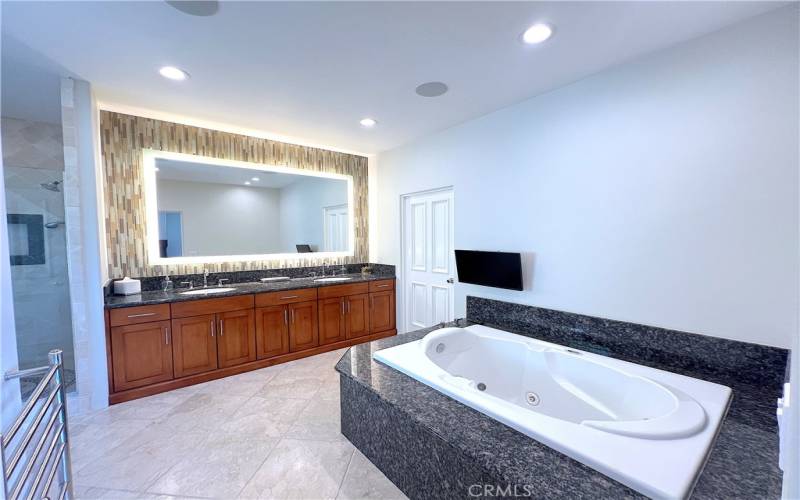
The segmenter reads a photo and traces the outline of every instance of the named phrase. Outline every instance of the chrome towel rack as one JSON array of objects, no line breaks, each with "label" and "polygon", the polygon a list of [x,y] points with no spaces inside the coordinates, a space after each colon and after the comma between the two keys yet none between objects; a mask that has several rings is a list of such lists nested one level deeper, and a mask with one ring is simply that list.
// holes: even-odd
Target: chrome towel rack
[{"label": "chrome towel rack", "polygon": [[65,383],[62,350],[53,350],[48,353],[49,365],[37,368],[11,371],[5,374],[5,380],[44,374],[20,413],[5,433],[0,436],[0,462],[2,466],[3,493],[8,500],[24,499],[28,500],[39,499],[60,500],[73,498],[68,432]]}]

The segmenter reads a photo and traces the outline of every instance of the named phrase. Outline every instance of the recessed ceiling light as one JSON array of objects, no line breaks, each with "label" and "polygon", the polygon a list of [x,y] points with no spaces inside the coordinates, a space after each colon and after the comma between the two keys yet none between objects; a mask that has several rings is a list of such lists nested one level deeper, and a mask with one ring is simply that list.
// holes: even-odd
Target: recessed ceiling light
[{"label": "recessed ceiling light", "polygon": [[188,73],[178,68],[170,66],[165,66],[160,68],[159,72],[163,77],[174,80],[184,80],[189,77]]},{"label": "recessed ceiling light", "polygon": [[251,179],[252,181],[256,181],[256,182],[260,180],[260,178],[258,177],[252,177]]},{"label": "recessed ceiling light", "polygon": [[251,185],[251,182],[249,181],[245,181],[244,184],[247,185]]},{"label": "recessed ceiling light", "polygon": [[365,118],[361,120],[360,121],[361,126],[369,128],[375,126],[377,123],[377,121],[371,118]]},{"label": "recessed ceiling light", "polygon": [[419,95],[425,97],[437,97],[442,95],[448,91],[448,87],[445,83],[436,81],[424,83],[416,87],[415,92]]},{"label": "recessed ceiling light", "polygon": [[549,39],[553,33],[553,27],[544,23],[536,23],[528,28],[522,35],[522,40],[527,44],[539,44]]}]

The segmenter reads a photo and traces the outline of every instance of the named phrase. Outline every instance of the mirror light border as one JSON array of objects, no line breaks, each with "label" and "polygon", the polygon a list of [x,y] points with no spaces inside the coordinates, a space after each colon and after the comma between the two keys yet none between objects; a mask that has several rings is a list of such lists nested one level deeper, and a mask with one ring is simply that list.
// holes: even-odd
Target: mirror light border
[{"label": "mirror light border", "polygon": [[[293,260],[299,262],[330,258],[353,257],[355,249],[354,192],[353,177],[349,175],[315,171],[313,170],[257,163],[149,149],[142,149],[144,184],[144,198],[146,217],[147,250],[149,266],[163,266],[189,264],[206,264],[250,261]],[[348,217],[348,251],[340,252],[286,253],[239,255],[166,257],[160,257],[159,243],[156,165],[158,159],[193,162],[223,167],[246,168],[255,171],[263,171],[343,180],[347,181]]]}]

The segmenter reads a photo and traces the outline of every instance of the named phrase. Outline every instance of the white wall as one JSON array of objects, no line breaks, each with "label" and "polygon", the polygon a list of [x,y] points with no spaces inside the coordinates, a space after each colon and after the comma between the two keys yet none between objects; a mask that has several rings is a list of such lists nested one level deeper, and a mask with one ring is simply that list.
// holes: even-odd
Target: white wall
[{"label": "white wall", "polygon": [[465,285],[456,285],[457,316],[464,316],[465,296],[470,294],[788,348],[797,326],[798,224],[798,80],[797,15],[791,6],[601,73],[379,156],[378,198],[380,218],[379,261],[400,264],[399,195],[452,184],[455,192],[455,248],[533,252],[532,287],[520,293]]},{"label": "white wall", "polygon": [[313,251],[323,251],[324,229],[323,208],[348,203],[347,192],[347,182],[321,178],[307,177],[286,186],[280,190],[280,230],[281,252],[296,253],[296,244],[310,244]]},{"label": "white wall", "polygon": [[158,180],[158,209],[182,212],[183,234],[183,251],[185,256],[202,255],[237,255],[271,253],[280,253],[279,226],[280,197],[277,189],[166,180]]}]

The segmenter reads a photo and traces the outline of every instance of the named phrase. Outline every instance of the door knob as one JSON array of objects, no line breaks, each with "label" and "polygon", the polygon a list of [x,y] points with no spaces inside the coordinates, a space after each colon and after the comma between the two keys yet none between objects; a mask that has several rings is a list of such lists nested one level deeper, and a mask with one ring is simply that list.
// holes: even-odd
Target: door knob
[{"label": "door knob", "polygon": [[454,283],[454,279],[452,277],[447,279],[447,283],[452,284]]}]

